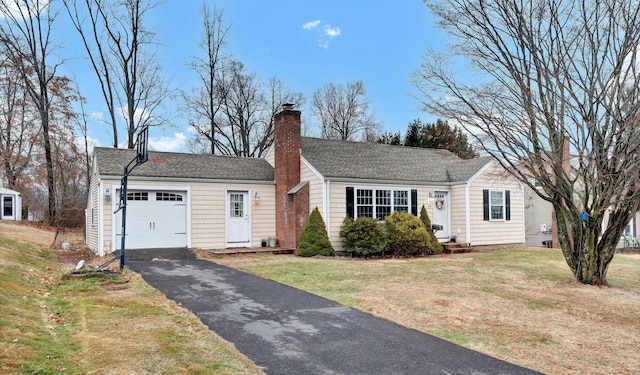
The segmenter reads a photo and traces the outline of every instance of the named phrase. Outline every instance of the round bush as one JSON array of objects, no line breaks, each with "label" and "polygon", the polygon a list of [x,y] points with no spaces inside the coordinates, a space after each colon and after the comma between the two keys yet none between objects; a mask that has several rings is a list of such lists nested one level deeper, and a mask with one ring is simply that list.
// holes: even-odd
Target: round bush
[{"label": "round bush", "polygon": [[340,234],[344,248],[349,253],[357,257],[364,257],[382,255],[387,243],[385,234],[382,225],[372,218],[360,217],[354,220],[348,217],[344,219],[340,229]]},{"label": "round bush", "polygon": [[409,256],[433,253],[431,249],[431,237],[424,224],[419,218],[407,212],[403,212],[395,211],[386,218],[385,225],[390,249],[393,255],[400,256]]}]

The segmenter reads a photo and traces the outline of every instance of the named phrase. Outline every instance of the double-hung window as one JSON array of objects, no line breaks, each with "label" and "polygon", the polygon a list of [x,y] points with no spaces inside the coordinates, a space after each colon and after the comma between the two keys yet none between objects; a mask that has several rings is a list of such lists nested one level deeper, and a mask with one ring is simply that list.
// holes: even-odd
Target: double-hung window
[{"label": "double-hung window", "polygon": [[362,188],[355,188],[355,209],[356,217],[365,217],[374,218],[382,221],[394,211],[409,211],[409,190],[376,189]]},{"label": "double-hung window", "polygon": [[499,221],[510,220],[510,190],[492,189],[485,189],[483,192],[483,202],[484,220],[493,221]]},{"label": "double-hung window", "polygon": [[504,209],[505,208],[504,201],[504,191],[498,190],[490,190],[490,220],[504,220]]}]

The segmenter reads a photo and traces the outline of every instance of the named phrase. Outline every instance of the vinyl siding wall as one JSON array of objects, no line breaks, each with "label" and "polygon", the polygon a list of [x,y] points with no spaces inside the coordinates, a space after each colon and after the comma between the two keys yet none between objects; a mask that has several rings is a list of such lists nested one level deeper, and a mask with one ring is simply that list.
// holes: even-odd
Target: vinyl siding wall
[{"label": "vinyl siding wall", "polygon": [[[470,215],[471,236],[469,242],[473,246],[512,244],[522,244],[525,242],[524,233],[523,193],[521,185],[514,179],[506,174],[500,167],[493,165],[485,171],[473,181],[469,187]],[[483,189],[510,190],[511,220],[489,221],[483,219]]]},{"label": "vinyl siding wall", "polygon": [[[226,248],[226,191],[249,191],[249,196],[251,228],[251,246],[260,247],[262,239],[275,235],[275,185],[266,183],[248,184],[214,183],[202,182],[195,183],[183,182],[172,182],[134,181],[129,180],[128,190],[134,190],[151,186],[160,190],[165,187],[172,191],[176,190],[180,191],[189,190],[190,233],[191,247],[209,249]],[[105,180],[102,188],[110,188],[112,192],[112,200],[104,203],[102,220],[104,225],[103,237],[104,249],[107,253],[120,246],[118,244],[112,245],[112,233],[113,212],[117,209],[118,200],[116,190],[120,188],[120,181]],[[253,195],[258,192],[260,199],[256,200]]]},{"label": "vinyl siding wall", "polygon": [[326,224],[328,222],[324,216],[324,205],[322,179],[309,167],[307,163],[303,161],[301,164],[301,181],[307,181],[309,185],[309,211],[310,213],[316,206],[322,214]]},{"label": "vinyl siding wall", "polygon": [[87,209],[85,217],[86,222],[85,227],[85,242],[90,249],[97,253],[99,250],[99,215],[100,189],[98,176],[94,170],[91,181],[87,205]]},{"label": "vinyl siding wall", "polygon": [[451,237],[455,236],[458,243],[467,243],[468,241],[466,221],[466,186],[459,186],[451,189],[450,195],[451,207],[450,213],[451,221],[450,235]]},{"label": "vinyl siding wall", "polygon": [[400,185],[378,184],[373,183],[369,184],[361,184],[337,182],[330,182],[329,187],[329,216],[327,228],[330,240],[335,250],[343,250],[342,242],[339,233],[342,223],[347,215],[346,202],[346,187],[365,188],[407,189],[416,189],[418,199],[417,204],[418,216],[423,204],[426,207],[431,218],[433,215],[433,199],[429,198],[429,193],[438,188],[413,185]]}]

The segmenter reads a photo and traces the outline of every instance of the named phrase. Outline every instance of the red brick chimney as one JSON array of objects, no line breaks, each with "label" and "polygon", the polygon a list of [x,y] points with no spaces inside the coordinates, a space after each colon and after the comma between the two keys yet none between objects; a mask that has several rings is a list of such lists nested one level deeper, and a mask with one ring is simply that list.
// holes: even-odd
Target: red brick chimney
[{"label": "red brick chimney", "polygon": [[297,248],[298,238],[308,218],[309,212],[309,195],[308,184],[301,183],[300,178],[301,121],[301,112],[293,109],[293,104],[285,104],[282,111],[274,115],[274,159],[275,163],[276,195],[275,199],[276,207],[276,235],[280,247],[289,248]]}]

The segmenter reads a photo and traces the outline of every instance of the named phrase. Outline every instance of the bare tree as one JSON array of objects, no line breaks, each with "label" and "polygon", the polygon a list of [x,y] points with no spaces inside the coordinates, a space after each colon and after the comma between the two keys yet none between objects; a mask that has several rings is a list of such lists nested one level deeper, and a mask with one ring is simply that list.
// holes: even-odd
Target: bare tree
[{"label": "bare tree", "polygon": [[37,149],[36,145],[40,145],[42,129],[37,120],[36,111],[33,104],[28,95],[19,71],[10,60],[6,59],[6,55],[0,51],[0,160],[4,177],[9,188],[15,190],[17,182],[32,164],[32,159]]},{"label": "bare tree", "polygon": [[[281,108],[283,103],[291,103],[299,107],[305,102],[302,94],[289,91],[281,81],[272,77],[266,85],[253,73],[246,72],[244,66],[241,62],[229,59],[225,62],[223,70],[217,79],[214,93],[216,102],[219,108],[213,122],[217,136],[215,140],[215,147],[221,154],[248,157],[262,157],[273,143],[273,117]],[[203,150],[210,139],[203,140],[197,137],[190,146],[195,150]]]},{"label": "bare tree", "polygon": [[[454,37],[451,55],[465,59],[477,74],[475,83],[459,79],[449,68],[456,61],[432,51],[415,74],[415,83],[422,95],[418,97],[426,110],[456,121],[475,137],[482,147],[512,173],[553,205],[560,245],[568,265],[579,283],[605,285],[608,268],[625,227],[640,207],[640,164],[637,159],[640,152],[639,112],[640,88],[638,52],[640,41],[640,9],[636,1],[603,0],[569,1],[546,0],[519,2],[496,0],[444,0],[426,4],[440,20],[440,25]],[[537,182],[543,189],[533,188]],[[567,140],[571,147],[562,147]]]},{"label": "bare tree", "polygon": [[52,101],[51,90],[60,61],[52,62],[54,46],[50,38],[52,27],[57,15],[52,11],[50,3],[37,0],[6,0],[0,3],[0,14],[3,19],[0,23],[0,44],[4,49],[12,64],[17,67],[28,94],[37,110],[38,118],[42,131],[45,159],[48,199],[48,212],[47,221],[53,224],[56,214],[56,195],[50,135],[50,112]]},{"label": "bare tree", "polygon": [[114,147],[118,147],[118,130],[116,118],[116,112],[117,100],[116,102],[114,83],[110,67],[112,64],[113,57],[109,55],[107,44],[103,37],[102,26],[99,9],[103,6],[101,0],[63,0],[64,5],[74,26],[79,33],[93,69],[96,74],[105,103],[107,107],[109,120],[113,138],[112,139]]},{"label": "bare tree", "polygon": [[202,9],[203,19],[203,33],[199,45],[203,56],[193,58],[191,68],[198,76],[200,84],[189,93],[183,91],[182,96],[188,113],[190,126],[195,130],[201,143],[201,147],[207,147],[209,153],[214,154],[216,149],[217,116],[221,108],[221,103],[218,93],[218,82],[222,73],[222,63],[225,58],[223,51],[226,44],[225,39],[231,27],[224,24],[223,11],[216,8],[211,11],[206,3],[203,3]]},{"label": "bare tree", "polygon": [[148,13],[158,5],[152,0],[121,0],[116,2],[103,0],[63,0],[70,17],[81,37],[95,73],[100,83],[101,90],[108,108],[113,135],[114,147],[118,147],[118,128],[116,122],[117,114],[121,115],[126,122],[127,148],[134,148],[136,130],[148,125],[160,125],[165,121],[155,114],[168,96],[168,83],[163,76],[155,55],[155,34],[144,26],[143,22]]},{"label": "bare tree", "polygon": [[366,140],[373,139],[381,128],[381,124],[376,121],[374,115],[369,109],[369,103],[364,82],[360,81],[352,81],[346,85],[329,83],[321,87],[314,92],[311,104],[314,116],[320,121],[322,137],[331,139],[352,140],[359,138]]}]

